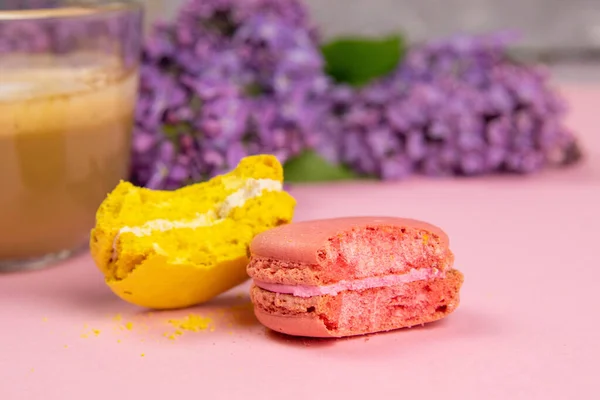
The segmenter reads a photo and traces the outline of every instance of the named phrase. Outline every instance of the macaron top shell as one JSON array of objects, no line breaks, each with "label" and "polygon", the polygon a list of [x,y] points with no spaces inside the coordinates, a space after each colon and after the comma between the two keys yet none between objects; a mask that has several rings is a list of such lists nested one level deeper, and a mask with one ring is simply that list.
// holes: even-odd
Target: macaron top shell
[{"label": "macaron top shell", "polygon": [[372,227],[380,228],[385,226],[394,227],[403,227],[426,231],[438,237],[442,245],[448,246],[449,242],[447,234],[438,227],[425,222],[413,219],[394,217],[347,217],[306,221],[280,226],[257,235],[251,243],[250,251],[253,256],[269,258],[300,263],[318,264],[318,253],[329,239],[341,233],[352,229]]},{"label": "macaron top shell", "polygon": [[432,268],[443,272],[452,267],[454,257],[449,248],[448,236],[438,227],[418,220],[392,217],[348,217],[300,222],[278,227],[261,233],[254,238],[250,245],[251,259],[246,271],[255,281],[267,283],[306,285],[323,285],[341,281],[407,273],[413,269]]}]

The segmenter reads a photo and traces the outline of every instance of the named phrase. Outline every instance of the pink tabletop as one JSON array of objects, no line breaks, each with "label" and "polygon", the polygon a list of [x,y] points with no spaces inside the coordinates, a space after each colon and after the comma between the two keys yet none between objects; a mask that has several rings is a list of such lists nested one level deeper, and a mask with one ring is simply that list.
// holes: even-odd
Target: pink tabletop
[{"label": "pink tabletop", "polygon": [[[150,312],[122,302],[109,291],[87,254],[45,271],[0,276],[0,400],[41,399],[45,400],[178,398],[195,399],[277,399],[346,398],[390,399],[397,398],[482,400],[596,398],[598,391],[600,283],[599,239],[594,225],[600,222],[600,137],[597,126],[600,87],[570,87],[565,89],[574,109],[569,123],[579,132],[588,151],[586,163],[569,170],[550,171],[531,177],[505,177],[453,180],[414,180],[398,183],[358,183],[299,187],[291,189],[298,201],[297,220],[347,215],[396,215],[423,219],[439,225],[449,232],[457,266],[466,276],[460,308],[444,321],[417,328],[343,340],[296,339],[273,334],[257,323],[248,304],[246,284],[204,306],[170,312]],[[211,319],[210,327],[177,335],[168,321],[192,314]]]}]

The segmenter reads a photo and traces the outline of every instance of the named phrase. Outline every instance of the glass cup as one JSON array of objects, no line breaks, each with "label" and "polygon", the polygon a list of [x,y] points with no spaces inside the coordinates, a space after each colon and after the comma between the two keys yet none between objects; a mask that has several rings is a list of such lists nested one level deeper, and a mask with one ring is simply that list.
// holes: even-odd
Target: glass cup
[{"label": "glass cup", "polygon": [[143,14],[141,4],[130,1],[8,0],[0,3],[0,271],[38,268],[64,258],[86,247],[98,206],[119,180],[127,178],[129,170],[130,145],[137,91]]}]

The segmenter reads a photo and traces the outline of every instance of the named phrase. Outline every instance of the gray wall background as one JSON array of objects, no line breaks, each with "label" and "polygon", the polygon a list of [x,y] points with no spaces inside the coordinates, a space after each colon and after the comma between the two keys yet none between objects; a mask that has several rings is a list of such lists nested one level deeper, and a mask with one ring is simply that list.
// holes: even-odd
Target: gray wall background
[{"label": "gray wall background", "polygon": [[[535,51],[587,51],[600,51],[600,0],[305,0],[314,17],[327,37],[353,33],[377,35],[402,30],[413,43],[457,32],[483,32],[498,29],[516,29],[524,35],[520,47]],[[148,22],[158,17],[169,18],[174,14],[182,0],[145,0]]]}]

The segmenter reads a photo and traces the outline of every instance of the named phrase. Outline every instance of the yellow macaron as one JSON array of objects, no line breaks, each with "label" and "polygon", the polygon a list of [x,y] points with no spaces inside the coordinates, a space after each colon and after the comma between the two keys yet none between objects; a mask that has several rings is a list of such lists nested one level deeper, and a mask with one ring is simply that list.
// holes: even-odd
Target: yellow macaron
[{"label": "yellow macaron", "polygon": [[90,248],[95,263],[104,274],[106,282],[113,292],[128,302],[154,309],[170,309],[186,307],[204,302],[248,279],[245,269],[249,243],[257,234],[273,227],[291,222],[296,201],[283,190],[283,168],[274,156],[260,155],[244,158],[233,171],[205,182],[192,185],[173,191],[160,191],[137,187],[127,182],[120,182],[100,206],[96,216],[96,227],[91,231]]}]

